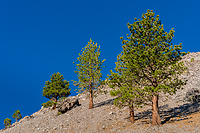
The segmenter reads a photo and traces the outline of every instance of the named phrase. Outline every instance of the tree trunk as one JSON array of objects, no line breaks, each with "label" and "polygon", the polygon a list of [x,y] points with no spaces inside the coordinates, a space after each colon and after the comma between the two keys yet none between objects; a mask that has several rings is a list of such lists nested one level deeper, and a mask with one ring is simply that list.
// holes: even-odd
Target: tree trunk
[{"label": "tree trunk", "polygon": [[130,122],[133,123],[135,122],[134,115],[134,109],[132,104],[130,107],[129,105],[130,117]]},{"label": "tree trunk", "polygon": [[93,109],[93,97],[92,92],[93,94],[92,87],[92,82],[90,85],[90,98],[89,105],[89,109]]},{"label": "tree trunk", "polygon": [[159,114],[158,101],[158,94],[157,96],[153,95],[152,100],[152,121],[153,119],[152,124],[153,126],[157,125],[161,125],[161,119]]},{"label": "tree trunk", "polygon": [[[53,109],[56,109],[56,105],[55,103]],[[57,97],[55,97],[55,102],[57,102]]]}]

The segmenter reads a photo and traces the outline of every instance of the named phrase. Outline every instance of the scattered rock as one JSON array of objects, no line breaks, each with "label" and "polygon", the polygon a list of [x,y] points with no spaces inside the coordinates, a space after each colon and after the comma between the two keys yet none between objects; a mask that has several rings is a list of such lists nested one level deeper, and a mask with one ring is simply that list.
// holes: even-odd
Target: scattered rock
[{"label": "scattered rock", "polygon": [[[200,103],[196,102],[195,104],[184,100],[187,94],[192,88],[199,89],[200,83],[200,53],[192,53],[183,57],[184,64],[189,68],[181,76],[181,78],[188,81],[183,90],[178,90],[175,95],[169,96],[166,101],[166,98],[164,94],[159,95],[159,103],[160,113],[161,119],[164,124],[158,128],[151,126],[152,117],[151,110],[151,106],[146,106],[140,109],[135,109],[134,111],[136,122],[133,124],[129,122],[129,112],[124,108],[121,109],[113,105],[113,98],[109,94],[98,95],[94,100],[94,108],[89,110],[88,108],[89,104],[89,99],[85,99],[86,94],[80,94],[79,96],[71,97],[66,98],[66,99],[58,104],[56,110],[52,110],[47,108],[42,108],[38,111],[30,116],[26,116],[13,126],[6,129],[0,130],[1,133],[24,133],[57,132],[55,133],[73,132],[77,133],[84,132],[88,133],[97,132],[105,132],[128,133],[139,133],[170,132],[200,132],[200,122],[199,120],[200,116],[199,112],[200,108]],[[58,110],[59,111],[67,112],[61,115],[56,115]],[[195,91],[192,91],[192,96],[197,95],[199,94]],[[103,88],[109,91],[113,90],[107,86]],[[81,105],[82,106],[78,106],[80,98],[82,100]],[[194,114],[196,113],[193,118],[189,117]],[[195,59],[191,62],[191,58]]]}]

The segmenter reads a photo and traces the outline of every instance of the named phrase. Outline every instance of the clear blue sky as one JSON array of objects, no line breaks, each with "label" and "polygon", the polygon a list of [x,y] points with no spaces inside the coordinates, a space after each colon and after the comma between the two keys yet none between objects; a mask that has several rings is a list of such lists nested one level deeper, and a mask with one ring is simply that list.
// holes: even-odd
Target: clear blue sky
[{"label": "clear blue sky", "polygon": [[[151,1],[147,0],[90,0],[24,0],[0,0],[0,68],[1,72],[0,81],[0,99],[1,103],[0,110],[0,129],[4,128],[3,121],[6,118],[11,118],[13,123],[12,113],[19,109],[23,117],[31,114],[37,111],[41,108],[41,103],[46,102],[48,99],[42,96],[42,91],[45,83],[53,73],[59,72],[64,75],[64,78],[69,81],[78,79],[74,71],[76,68],[73,63],[76,59],[82,48],[86,45],[90,38],[101,46],[101,59],[106,59],[106,68],[103,69],[103,80],[109,74],[109,70],[114,69],[117,55],[121,52],[122,48],[120,37],[125,37],[128,32],[127,23],[133,23],[136,16],[138,18],[149,9],[154,11],[156,15],[160,15],[161,22],[164,24],[165,31],[169,32],[173,26],[175,30],[175,35],[173,41],[174,44],[183,43],[183,51],[197,52],[200,51],[199,35],[200,27],[200,4],[199,0],[181,0],[177,1],[171,0],[164,1],[160,0]],[[73,91],[76,87],[70,81],[70,85],[72,96],[77,94]]]}]

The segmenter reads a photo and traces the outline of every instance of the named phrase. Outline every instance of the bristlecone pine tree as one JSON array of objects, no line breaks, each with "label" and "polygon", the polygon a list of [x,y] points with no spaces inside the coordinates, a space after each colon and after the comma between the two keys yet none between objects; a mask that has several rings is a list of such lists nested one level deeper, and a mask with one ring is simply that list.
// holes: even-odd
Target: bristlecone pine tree
[{"label": "bristlecone pine tree", "polygon": [[[166,93],[172,95],[176,93],[177,89],[183,89],[182,86],[186,84],[186,81],[182,81],[179,76],[186,68],[181,61],[182,57],[187,53],[179,51],[182,49],[182,44],[176,45],[172,45],[172,40],[175,32],[172,28],[168,33],[164,31],[163,25],[159,19],[159,15],[155,16],[155,13],[151,10],[147,10],[147,13],[143,14],[141,19],[135,18],[135,22],[132,24],[127,23],[130,33],[130,35],[127,34],[127,40],[125,40],[121,36],[122,42],[125,45],[122,46],[123,50],[122,54],[120,55],[120,59],[122,59],[121,64],[125,64],[125,69],[127,69],[133,77],[129,83],[135,83],[132,85],[138,88],[133,90],[138,90],[136,94],[132,93],[138,98],[142,98],[142,101],[146,100],[146,105],[150,100],[152,103],[152,125],[161,125],[161,120],[160,118],[158,105],[159,95],[160,92]],[[116,69],[120,69],[124,67],[123,65],[120,66]]]},{"label": "bristlecone pine tree", "polygon": [[100,46],[97,46],[97,42],[95,45],[91,38],[87,45],[83,48],[82,54],[79,53],[79,57],[77,59],[77,63],[76,65],[77,71],[74,72],[77,74],[79,81],[74,81],[74,85],[79,87],[79,92],[83,92],[85,89],[85,91],[90,93],[89,109],[92,109],[93,107],[93,90],[98,89],[97,87],[101,84],[102,80],[101,79],[102,75],[101,71],[103,66],[102,67],[102,63],[106,60],[101,61],[100,56]]},{"label": "bristlecone pine tree", "polygon": [[22,116],[19,110],[15,111],[15,113],[11,116],[16,119],[16,122],[22,118]]},{"label": "bristlecone pine tree", "polygon": [[54,100],[55,104],[54,105],[54,110],[56,107],[56,103],[58,99],[62,97],[66,97],[71,94],[70,91],[71,89],[69,87],[69,81],[65,80],[64,79],[63,75],[62,75],[58,72],[56,73],[54,73],[51,77],[50,81],[46,81],[45,83],[45,87],[43,87],[43,96],[44,96],[49,99],[52,100]]},{"label": "bristlecone pine tree", "polygon": [[11,119],[7,118],[5,119],[4,120],[4,124],[5,128],[9,127],[11,124]]}]

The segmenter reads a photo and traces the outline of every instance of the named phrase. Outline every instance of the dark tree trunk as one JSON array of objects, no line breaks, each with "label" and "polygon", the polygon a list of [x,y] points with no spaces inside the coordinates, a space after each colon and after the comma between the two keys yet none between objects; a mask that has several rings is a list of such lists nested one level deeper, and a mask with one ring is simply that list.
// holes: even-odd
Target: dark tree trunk
[{"label": "dark tree trunk", "polygon": [[152,121],[153,119],[152,124],[153,126],[157,125],[161,125],[161,119],[159,114],[158,101],[158,94],[157,96],[153,95],[152,100]]},{"label": "dark tree trunk", "polygon": [[89,105],[89,109],[93,109],[93,97],[92,92],[93,94],[92,87],[92,82],[90,85],[90,98]]},{"label": "dark tree trunk", "polygon": [[[56,105],[55,103],[53,109],[56,109]],[[55,102],[57,102],[57,97],[55,97]]]},{"label": "dark tree trunk", "polygon": [[130,122],[133,123],[135,122],[134,115],[134,109],[132,104],[130,107],[129,105],[130,117]]}]

